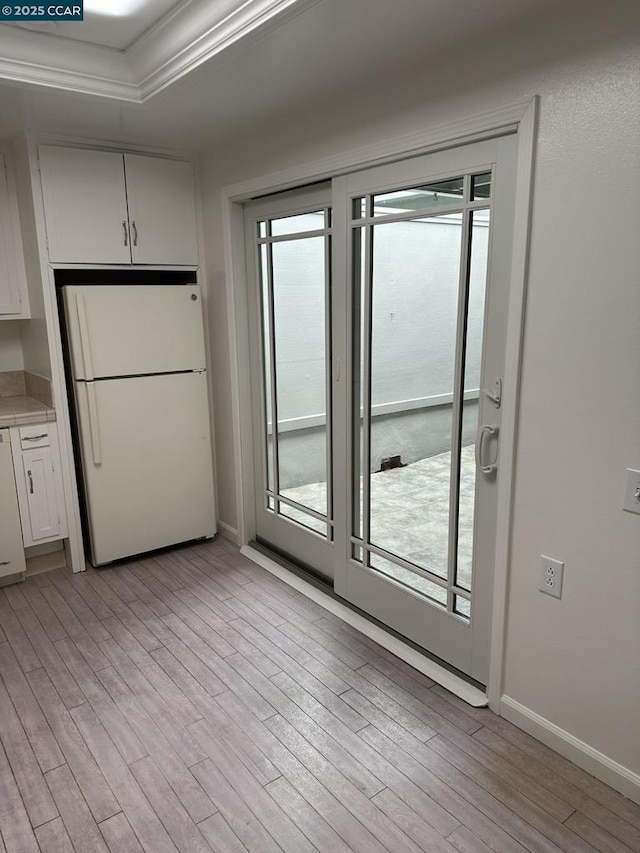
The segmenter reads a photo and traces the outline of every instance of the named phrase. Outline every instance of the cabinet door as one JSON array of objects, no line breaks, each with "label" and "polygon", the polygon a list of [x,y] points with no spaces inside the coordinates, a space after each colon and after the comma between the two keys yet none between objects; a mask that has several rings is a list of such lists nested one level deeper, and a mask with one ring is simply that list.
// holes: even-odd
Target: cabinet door
[{"label": "cabinet door", "polygon": [[47,447],[22,452],[22,461],[28,508],[28,520],[23,519],[23,530],[25,546],[36,544],[47,540],[59,538],[61,522],[59,515],[55,475],[51,448]]},{"label": "cabinet door", "polygon": [[16,485],[13,473],[11,447],[8,430],[0,430],[0,586],[3,582],[1,578],[6,578],[25,571],[26,567],[16,492]]},{"label": "cabinet door", "polygon": [[0,316],[13,316],[20,315],[25,316],[22,312],[20,288],[24,281],[24,266],[15,199],[11,197],[9,184],[4,155],[0,151]]},{"label": "cabinet door", "polygon": [[198,253],[193,166],[189,163],[135,155],[124,155],[132,244],[132,259],[135,264],[198,265]]},{"label": "cabinet door", "polygon": [[51,262],[75,263],[97,263],[129,264],[131,260],[125,181],[122,154],[100,151],[41,146],[39,152],[49,257]]}]

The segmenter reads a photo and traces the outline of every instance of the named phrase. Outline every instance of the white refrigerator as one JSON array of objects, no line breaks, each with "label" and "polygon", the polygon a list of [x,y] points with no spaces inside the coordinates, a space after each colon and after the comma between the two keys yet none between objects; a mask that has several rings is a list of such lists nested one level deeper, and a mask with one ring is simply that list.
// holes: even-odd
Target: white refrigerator
[{"label": "white refrigerator", "polygon": [[91,561],[94,566],[190,540],[212,536],[216,533],[210,424],[200,288],[193,285],[88,285],[63,287],[70,374],[72,379]]}]

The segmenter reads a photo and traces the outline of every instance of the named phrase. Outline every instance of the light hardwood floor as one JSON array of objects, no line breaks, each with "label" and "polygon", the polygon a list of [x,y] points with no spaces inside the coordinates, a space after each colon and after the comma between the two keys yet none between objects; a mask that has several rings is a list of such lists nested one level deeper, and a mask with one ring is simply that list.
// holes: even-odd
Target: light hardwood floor
[{"label": "light hardwood floor", "polygon": [[487,710],[471,709],[404,663],[241,556],[231,545],[223,540],[176,550],[151,559],[75,576],[61,569],[0,591],[0,853],[109,853],[166,853],[306,851],[368,853],[565,851],[640,852],[640,808]]}]

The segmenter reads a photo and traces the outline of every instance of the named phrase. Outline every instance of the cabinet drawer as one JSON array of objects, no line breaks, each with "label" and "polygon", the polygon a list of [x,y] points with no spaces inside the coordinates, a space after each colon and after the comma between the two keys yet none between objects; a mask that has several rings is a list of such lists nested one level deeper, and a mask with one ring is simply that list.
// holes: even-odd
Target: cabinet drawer
[{"label": "cabinet drawer", "polygon": [[35,448],[46,447],[50,445],[50,431],[49,426],[37,425],[35,426],[27,426],[19,428],[20,441],[21,449],[26,450]]}]

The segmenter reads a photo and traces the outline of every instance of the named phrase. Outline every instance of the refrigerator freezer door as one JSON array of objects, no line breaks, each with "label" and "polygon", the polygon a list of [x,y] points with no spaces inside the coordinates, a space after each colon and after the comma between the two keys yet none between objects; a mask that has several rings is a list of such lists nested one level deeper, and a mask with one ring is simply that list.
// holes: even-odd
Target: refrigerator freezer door
[{"label": "refrigerator freezer door", "polygon": [[71,352],[73,378],[77,380],[123,376],[131,376],[201,369],[205,369],[205,358],[201,296],[199,287],[190,285],[68,286],[64,288],[65,313]]},{"label": "refrigerator freezer door", "polygon": [[78,415],[84,483],[90,536],[92,564],[101,565],[125,557],[198,538],[211,536],[216,532],[209,416],[206,373],[185,373],[109,380],[92,383],[76,382],[74,386]]}]

